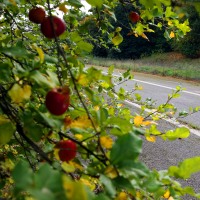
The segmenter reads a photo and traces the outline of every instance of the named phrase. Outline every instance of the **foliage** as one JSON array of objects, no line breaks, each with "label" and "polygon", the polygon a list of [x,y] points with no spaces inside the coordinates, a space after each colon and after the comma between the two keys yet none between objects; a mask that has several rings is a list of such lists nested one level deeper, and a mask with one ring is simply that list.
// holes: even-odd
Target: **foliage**
[{"label": "foliage", "polygon": [[172,44],[172,48],[173,46],[175,50],[180,52],[184,55],[190,58],[195,58],[199,57],[200,51],[200,39],[199,35],[200,29],[200,20],[199,11],[198,13],[194,6],[190,5],[186,5],[185,8],[185,9],[188,14],[187,18],[188,17],[190,24],[191,30],[184,39],[180,39],[180,41],[174,41]]},{"label": "foliage", "polygon": [[[135,94],[135,100],[143,104],[141,114],[132,114],[130,110],[120,104],[125,98],[132,98],[131,93],[122,88],[115,92],[115,85],[133,78],[129,70],[121,75],[120,80],[113,80],[114,69],[111,65],[106,74],[100,70],[93,67],[86,67],[82,60],[92,51],[94,39],[88,32],[88,20],[93,22],[98,29],[100,35],[105,33],[112,44],[118,46],[122,41],[121,28],[113,29],[107,18],[111,16],[115,19],[113,11],[115,6],[126,2],[120,1],[86,0],[96,11],[85,17],[81,11],[82,3],[78,0],[58,1],[9,1],[3,0],[1,4],[0,20],[2,30],[0,34],[0,139],[0,196],[7,199],[35,199],[40,200],[71,199],[76,200],[81,199],[147,199],[178,198],[186,193],[198,197],[191,187],[183,188],[172,178],[178,175],[182,178],[188,177],[200,169],[194,168],[184,175],[183,169],[187,172],[187,163],[194,165],[199,163],[199,159],[195,158],[184,162],[178,167],[173,167],[165,171],[152,171],[139,160],[139,156],[142,150],[142,136],[149,138],[159,137],[171,140],[178,138],[186,138],[189,134],[189,130],[183,128],[160,133],[154,121],[166,117],[168,113],[175,113],[176,109],[170,102],[172,98],[177,98],[182,89],[178,87],[168,97],[165,104],[160,105],[146,114],[143,109],[151,107],[148,102],[141,102],[141,98]],[[167,26],[170,20],[172,24],[167,31],[174,31],[177,37],[185,34],[189,29],[187,22],[180,23],[176,18],[176,13],[171,10],[170,1],[148,1],[140,0],[140,6],[142,21],[134,26],[130,24],[131,32],[143,37],[145,33],[151,31],[148,23],[154,23],[158,26],[156,19],[161,20],[163,24],[159,22],[159,26]],[[59,38],[47,39],[41,33],[39,25],[33,23],[28,20],[28,11],[36,4],[43,7],[48,15],[58,15],[60,10],[67,26],[66,30]],[[68,109],[63,115],[55,116],[49,113],[45,105],[46,94],[53,88],[66,87],[70,89],[70,105]],[[59,157],[59,148],[55,148],[59,141],[69,139],[77,146],[77,157],[67,162],[62,162]],[[134,92],[142,88],[135,85]]]}]

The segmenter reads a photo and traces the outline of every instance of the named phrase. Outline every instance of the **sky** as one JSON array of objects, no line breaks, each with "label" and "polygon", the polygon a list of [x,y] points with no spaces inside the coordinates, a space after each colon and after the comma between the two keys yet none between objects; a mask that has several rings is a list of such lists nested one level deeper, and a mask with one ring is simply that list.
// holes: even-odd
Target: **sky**
[{"label": "sky", "polygon": [[80,10],[85,11],[87,12],[91,7],[85,0],[81,0],[81,2],[84,6],[85,7]]}]

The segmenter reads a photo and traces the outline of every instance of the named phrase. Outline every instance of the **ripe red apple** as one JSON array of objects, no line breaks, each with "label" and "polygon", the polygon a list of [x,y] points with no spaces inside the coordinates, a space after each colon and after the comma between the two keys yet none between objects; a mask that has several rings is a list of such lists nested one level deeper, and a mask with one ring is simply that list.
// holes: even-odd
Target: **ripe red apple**
[{"label": "ripe red apple", "polygon": [[45,18],[46,14],[45,15],[45,10],[43,8],[39,7],[34,7],[36,8],[32,8],[29,12],[29,19],[30,21],[35,23],[37,24],[41,24],[42,22]]},{"label": "ripe red apple", "polygon": [[131,11],[129,15],[129,19],[133,22],[135,23],[139,21],[140,19],[140,15],[136,12]]},{"label": "ripe red apple", "polygon": [[70,91],[68,87],[65,87],[61,88],[55,88],[51,90],[47,93],[46,98],[45,104],[50,113],[54,114],[55,115],[61,115],[68,109],[70,102]]},{"label": "ripe red apple", "polygon": [[50,39],[60,36],[61,34],[65,32],[66,29],[66,25],[64,21],[58,17],[57,16],[53,16],[51,17],[49,16],[45,18],[41,24],[41,31],[45,37],[49,38]]},{"label": "ripe red apple", "polygon": [[76,143],[70,140],[61,140],[60,142],[56,144],[56,148],[58,148],[59,149],[58,154],[61,161],[66,161],[66,162],[71,160],[76,156],[77,148]]}]

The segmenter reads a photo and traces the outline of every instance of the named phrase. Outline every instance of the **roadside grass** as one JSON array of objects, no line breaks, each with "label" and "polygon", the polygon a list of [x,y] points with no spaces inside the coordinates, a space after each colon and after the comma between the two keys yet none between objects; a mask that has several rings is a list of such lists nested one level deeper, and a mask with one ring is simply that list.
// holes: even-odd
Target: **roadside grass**
[{"label": "roadside grass", "polygon": [[167,53],[153,54],[152,56],[148,57],[144,57],[140,59],[132,60],[117,60],[106,58],[92,57],[88,58],[88,64],[99,66],[109,67],[109,66],[113,65],[117,68],[122,69],[129,69],[129,68],[133,71],[160,75],[180,78],[188,80],[192,80],[200,82],[200,58],[194,59],[185,58],[185,57],[180,54],[172,52],[173,53]]}]

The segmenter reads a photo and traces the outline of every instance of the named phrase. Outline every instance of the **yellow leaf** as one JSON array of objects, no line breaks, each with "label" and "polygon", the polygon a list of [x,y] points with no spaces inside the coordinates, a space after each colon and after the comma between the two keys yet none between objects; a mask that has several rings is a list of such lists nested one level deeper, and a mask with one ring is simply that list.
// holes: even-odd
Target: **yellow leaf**
[{"label": "yellow leaf", "polygon": [[68,163],[76,168],[76,169],[83,170],[83,167],[79,164],[75,162],[71,161],[68,162]]},{"label": "yellow leaf", "polygon": [[91,128],[92,126],[91,121],[89,120],[87,115],[83,115],[85,116],[82,116],[75,120],[73,120],[69,126],[71,128],[84,128],[82,129],[87,128]]},{"label": "yellow leaf", "polygon": [[63,13],[67,13],[68,11],[68,10],[65,5],[64,3],[63,3],[59,5],[59,10],[63,12]]},{"label": "yellow leaf", "polygon": [[76,139],[81,140],[83,139],[83,135],[79,134],[76,134],[74,135]]},{"label": "yellow leaf", "polygon": [[44,61],[44,53],[42,49],[38,47],[36,47],[36,49],[40,59],[40,63],[43,63]]},{"label": "yellow leaf", "polygon": [[105,171],[105,173],[109,178],[113,179],[117,177],[118,175],[118,174],[116,170],[113,166],[108,166]]},{"label": "yellow leaf", "polygon": [[94,110],[97,111],[100,109],[99,106],[94,106]]},{"label": "yellow leaf", "polygon": [[174,38],[175,36],[174,32],[172,31],[171,30],[170,37],[170,38]]},{"label": "yellow leaf", "polygon": [[170,196],[170,191],[168,189],[163,196],[164,198],[168,199]]},{"label": "yellow leaf", "polygon": [[80,181],[81,182],[85,185],[87,186],[92,190],[94,190],[96,187],[96,185],[90,181],[84,178],[81,178]]},{"label": "yellow leaf", "polygon": [[140,199],[141,199],[141,194],[138,190],[136,193],[136,197]]},{"label": "yellow leaf", "polygon": [[175,199],[171,196],[167,199],[169,200],[173,200]]},{"label": "yellow leaf", "polygon": [[127,193],[123,192],[120,192],[117,198],[117,200],[128,200],[128,196]]},{"label": "yellow leaf", "polygon": [[147,126],[153,123],[150,121],[145,121],[141,123],[143,124],[141,125]]},{"label": "yellow leaf", "polygon": [[156,142],[156,137],[154,136],[146,136],[146,140],[150,142]]},{"label": "yellow leaf", "polygon": [[134,125],[138,127],[142,125],[144,118],[141,116],[137,116],[135,117],[134,118]]},{"label": "yellow leaf", "polygon": [[112,148],[113,142],[112,138],[111,138],[108,136],[104,136],[100,137],[100,142],[102,147],[108,149]]},{"label": "yellow leaf", "polygon": [[31,94],[31,87],[29,85],[25,85],[23,88],[19,85],[18,84],[14,84],[12,88],[9,90],[8,94],[11,98],[12,102],[19,104],[20,103],[24,101],[22,100],[28,100],[30,98]]},{"label": "yellow leaf", "polygon": [[23,88],[23,97],[26,101],[27,100],[30,98],[31,94],[31,87],[29,85],[25,85]]},{"label": "yellow leaf", "polygon": [[78,78],[78,81],[77,81],[80,85],[85,86],[87,86],[89,82],[87,77],[86,74],[80,74]]}]

